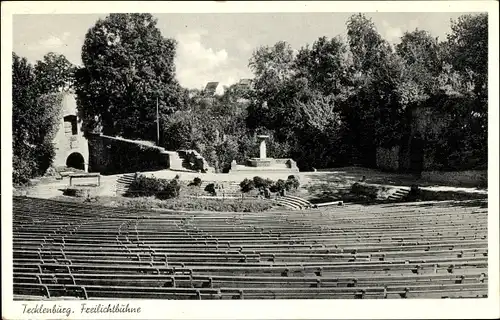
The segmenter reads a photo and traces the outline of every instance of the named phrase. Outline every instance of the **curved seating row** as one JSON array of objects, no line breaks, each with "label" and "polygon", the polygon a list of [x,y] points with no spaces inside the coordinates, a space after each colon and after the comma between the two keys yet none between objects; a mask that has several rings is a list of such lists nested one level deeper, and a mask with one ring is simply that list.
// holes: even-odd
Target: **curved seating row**
[{"label": "curved seating row", "polygon": [[487,210],[476,206],[455,207],[438,205],[427,206],[403,205],[365,207],[353,205],[324,209],[282,210],[254,213],[153,211],[106,207],[28,198],[14,198],[13,249],[14,292],[16,299],[70,299],[137,298],[160,299],[254,299],[417,298],[487,297],[488,282]]}]

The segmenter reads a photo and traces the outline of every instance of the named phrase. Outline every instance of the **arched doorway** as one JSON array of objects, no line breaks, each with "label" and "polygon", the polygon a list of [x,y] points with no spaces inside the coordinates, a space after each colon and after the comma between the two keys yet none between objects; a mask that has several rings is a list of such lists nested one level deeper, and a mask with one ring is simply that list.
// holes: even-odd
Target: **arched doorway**
[{"label": "arched doorway", "polygon": [[66,166],[69,167],[81,170],[85,170],[85,166],[84,162],[85,162],[84,158],[80,153],[76,152],[74,152],[69,155],[66,161]]}]

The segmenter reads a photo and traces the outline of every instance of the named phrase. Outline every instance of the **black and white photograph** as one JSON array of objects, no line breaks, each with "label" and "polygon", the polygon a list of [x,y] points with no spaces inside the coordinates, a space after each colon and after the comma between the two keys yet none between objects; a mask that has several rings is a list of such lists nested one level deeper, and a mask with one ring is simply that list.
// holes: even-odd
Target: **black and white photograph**
[{"label": "black and white photograph", "polygon": [[[340,2],[236,2],[231,1],[103,3],[86,3],[2,3],[2,294],[9,307],[1,313],[4,319],[34,319],[213,318],[217,312],[236,312],[232,319],[265,317],[259,303],[276,300],[265,308],[285,309],[267,316],[286,319],[300,316],[279,301],[291,306],[318,301],[326,310],[302,311],[301,317],[349,318],[350,312],[370,317],[361,300],[384,310],[381,300],[390,300],[400,308],[410,301],[453,306],[454,316],[499,317],[498,255],[498,1],[458,1],[370,3]],[[196,300],[224,300],[228,306],[238,300],[242,307],[211,311]],[[399,317],[414,316],[431,317],[433,310],[411,305],[416,311],[400,310]],[[172,316],[176,305],[190,309]],[[243,305],[249,299],[254,305],[246,314]],[[221,301],[210,308],[226,309]],[[4,26],[10,29],[9,39],[4,37]]]}]

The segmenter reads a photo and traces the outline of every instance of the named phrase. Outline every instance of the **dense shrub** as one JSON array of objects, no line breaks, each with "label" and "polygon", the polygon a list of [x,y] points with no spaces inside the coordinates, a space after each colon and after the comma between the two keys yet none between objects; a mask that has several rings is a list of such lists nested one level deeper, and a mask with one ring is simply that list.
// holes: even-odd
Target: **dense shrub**
[{"label": "dense shrub", "polygon": [[189,186],[194,186],[198,187],[201,186],[202,181],[201,178],[197,177],[195,177],[191,183],[190,182]]},{"label": "dense shrub", "polygon": [[293,189],[297,190],[300,186],[300,183],[298,179],[293,175],[289,175],[291,176],[288,176],[287,180],[285,183],[285,187],[287,191],[289,191]]},{"label": "dense shrub", "polygon": [[272,192],[280,192],[284,190],[286,190],[286,182],[282,179],[278,179],[276,182],[271,185],[270,190]]},{"label": "dense shrub", "polygon": [[211,194],[212,195],[216,195],[215,184],[213,183],[211,183],[207,185],[204,190],[205,191]]},{"label": "dense shrub", "polygon": [[169,199],[178,197],[180,193],[180,189],[181,187],[179,182],[178,179],[174,179],[164,186],[163,190],[159,191],[156,195],[158,199]]},{"label": "dense shrub", "polygon": [[142,175],[138,175],[132,182],[129,187],[129,195],[134,196],[153,196],[164,189],[164,187],[168,182],[167,180],[154,178],[149,178]]},{"label": "dense shrub", "polygon": [[259,189],[263,189],[268,188],[272,186],[274,182],[270,179],[265,179],[261,177],[257,176],[256,175],[253,179],[253,181],[255,188]]},{"label": "dense shrub", "polygon": [[28,158],[22,159],[18,156],[14,154],[13,157],[13,183],[18,185],[21,184],[25,184],[29,182],[29,179],[35,175],[34,173],[37,166],[34,160]]},{"label": "dense shrub", "polygon": [[240,188],[242,192],[246,193],[251,191],[256,188],[255,187],[254,181],[247,178],[246,178],[241,182],[240,183]]},{"label": "dense shrub", "polygon": [[180,184],[177,178],[172,179],[174,180],[159,179],[154,177],[150,178],[143,175],[138,175],[130,185],[127,194],[128,196],[141,197],[155,196],[161,199],[168,199],[173,198],[179,196],[180,192]]},{"label": "dense shrub", "polygon": [[256,177],[253,177],[253,181],[255,188],[259,189],[263,187],[265,184],[265,180],[262,178],[258,176],[254,176]]}]

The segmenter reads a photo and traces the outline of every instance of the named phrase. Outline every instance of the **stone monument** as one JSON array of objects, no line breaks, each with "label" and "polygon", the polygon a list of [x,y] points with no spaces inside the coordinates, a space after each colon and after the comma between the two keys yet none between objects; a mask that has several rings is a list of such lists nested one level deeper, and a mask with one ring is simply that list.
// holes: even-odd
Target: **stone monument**
[{"label": "stone monument", "polygon": [[251,158],[246,161],[245,165],[237,165],[234,159],[231,164],[231,171],[258,171],[267,170],[275,172],[297,172],[299,171],[294,160],[290,159],[276,159],[267,157],[267,151],[266,140],[270,137],[267,135],[258,135],[257,137],[259,144],[259,158]]},{"label": "stone monument", "polygon": [[257,138],[259,139],[260,143],[260,159],[264,159],[267,157],[266,154],[266,139],[270,138],[269,137],[268,135],[258,135]]},{"label": "stone monument", "polygon": [[257,137],[259,141],[259,152],[260,150],[259,158],[252,158],[247,161],[247,165],[251,167],[270,167],[272,164],[272,158],[267,158],[267,153],[266,140],[270,137],[267,135],[258,135]]}]

